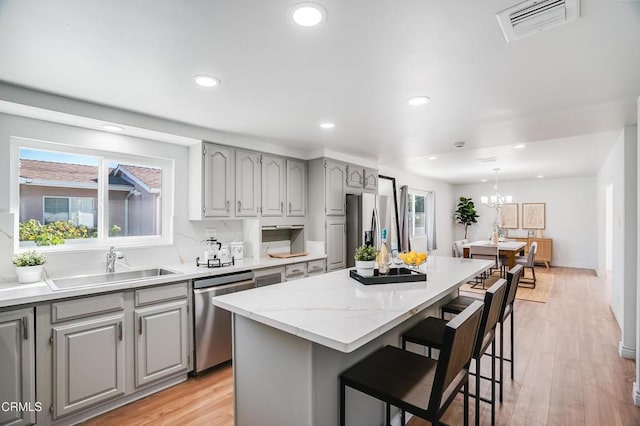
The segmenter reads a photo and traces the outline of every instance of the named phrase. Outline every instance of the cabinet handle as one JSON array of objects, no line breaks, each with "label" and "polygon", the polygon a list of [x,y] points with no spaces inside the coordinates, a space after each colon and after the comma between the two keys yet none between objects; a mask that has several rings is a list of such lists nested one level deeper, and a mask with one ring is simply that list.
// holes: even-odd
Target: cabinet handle
[{"label": "cabinet handle", "polygon": [[23,338],[24,340],[28,340],[28,319],[27,317],[23,317],[21,320],[21,324],[23,329]]},{"label": "cabinet handle", "polygon": [[228,214],[230,210],[230,203],[227,199],[226,204],[226,210]]},{"label": "cabinet handle", "polygon": [[123,333],[122,322],[119,322],[118,325],[118,338],[121,342],[123,339]]},{"label": "cabinet handle", "polygon": [[281,200],[280,204],[280,208],[282,214],[283,212],[283,203]]},{"label": "cabinet handle", "polygon": [[138,325],[139,333],[141,336],[143,329],[143,324],[142,317],[139,317],[139,322],[138,320],[139,324]]},{"label": "cabinet handle", "polygon": [[292,208],[292,204],[293,203],[289,202],[289,214],[291,214]]},{"label": "cabinet handle", "polygon": [[238,201],[237,204],[237,212],[240,213],[241,211],[241,201]]}]

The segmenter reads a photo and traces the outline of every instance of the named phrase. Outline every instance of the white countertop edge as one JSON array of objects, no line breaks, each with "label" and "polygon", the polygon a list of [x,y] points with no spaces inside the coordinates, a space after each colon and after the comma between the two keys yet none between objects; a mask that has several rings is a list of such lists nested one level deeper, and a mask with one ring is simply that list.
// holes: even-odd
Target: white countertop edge
[{"label": "white countertop edge", "polygon": [[261,315],[258,313],[248,311],[237,306],[228,304],[218,298],[212,302],[217,306],[236,314],[310,341],[321,345],[344,353],[348,353],[352,352],[392,329],[403,322],[421,312],[450,293],[481,272],[489,268],[492,262],[488,261],[482,261],[487,264],[481,267],[475,272],[470,274],[465,278],[458,282],[453,284],[437,293],[427,300],[414,307],[407,312],[403,312],[382,326],[375,329],[355,340],[348,342],[332,339],[328,337],[305,331],[299,328],[283,322]]},{"label": "white countertop edge", "polygon": [[[78,287],[66,290],[53,291],[45,281],[28,284],[16,284],[12,287],[0,288],[0,309],[20,306],[62,299],[94,295],[105,293],[123,291],[176,282],[209,277],[231,273],[276,267],[327,258],[325,254],[318,255],[310,255],[281,259],[263,257],[256,259],[249,258],[241,260],[235,265],[219,268],[206,268],[196,267],[195,261],[189,264],[176,264],[160,267],[176,272],[176,274],[162,276],[135,281],[128,281],[99,286]],[[132,268],[126,270],[147,269],[149,268]]]}]

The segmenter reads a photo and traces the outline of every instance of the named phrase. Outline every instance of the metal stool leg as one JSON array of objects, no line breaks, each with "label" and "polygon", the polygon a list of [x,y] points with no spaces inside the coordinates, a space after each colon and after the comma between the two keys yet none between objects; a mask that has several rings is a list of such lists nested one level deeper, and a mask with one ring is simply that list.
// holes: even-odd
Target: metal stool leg
[{"label": "metal stool leg", "polygon": [[463,400],[464,400],[463,418],[463,422],[464,426],[469,426],[469,388],[468,379],[463,388],[464,396]]},{"label": "metal stool leg", "polygon": [[495,367],[495,343],[495,337],[491,345],[491,408],[492,412],[491,417],[491,422],[492,426],[496,425],[495,424]]},{"label": "metal stool leg", "polygon": [[386,403],[386,426],[393,426],[391,425],[390,416],[390,404],[388,403]]},{"label": "metal stool leg", "polygon": [[514,380],[514,375],[515,370],[514,366],[515,362],[514,351],[514,314],[513,309],[510,315],[511,317],[511,325],[510,330],[511,344],[511,379]]},{"label": "metal stool leg", "polygon": [[476,360],[476,372],[475,376],[476,380],[475,399],[475,426],[480,426],[480,396],[481,398],[480,390],[481,368],[481,360],[482,356],[480,354]]},{"label": "metal stool leg", "polygon": [[503,386],[504,380],[503,376],[504,364],[504,325],[503,321],[500,321],[500,387],[499,385],[500,391],[500,402],[503,403]]},{"label": "metal stool leg", "polygon": [[340,426],[345,426],[346,421],[345,416],[345,386],[341,379],[340,382]]}]

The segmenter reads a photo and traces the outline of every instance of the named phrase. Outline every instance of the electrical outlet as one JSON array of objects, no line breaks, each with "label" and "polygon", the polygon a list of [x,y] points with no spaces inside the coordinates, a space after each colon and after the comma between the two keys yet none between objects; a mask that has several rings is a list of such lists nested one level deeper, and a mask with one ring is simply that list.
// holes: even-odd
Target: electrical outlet
[{"label": "electrical outlet", "polygon": [[216,239],[217,237],[216,229],[214,228],[206,228],[205,233],[205,237],[207,238],[211,238]]}]

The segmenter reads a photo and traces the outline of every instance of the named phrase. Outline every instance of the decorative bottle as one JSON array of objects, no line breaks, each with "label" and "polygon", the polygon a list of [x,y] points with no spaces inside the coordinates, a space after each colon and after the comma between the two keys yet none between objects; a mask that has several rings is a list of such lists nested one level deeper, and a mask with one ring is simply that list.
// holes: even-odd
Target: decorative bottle
[{"label": "decorative bottle", "polygon": [[380,275],[385,275],[389,273],[390,269],[390,253],[387,242],[387,230],[382,228],[381,237],[382,241],[381,246],[379,250],[377,259],[378,265],[378,271]]}]

